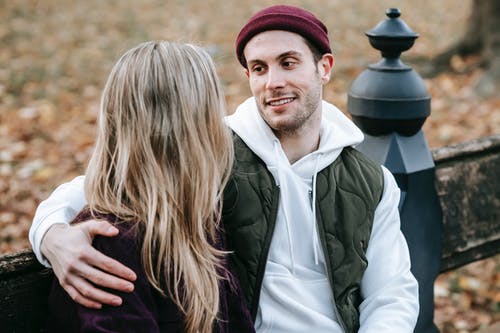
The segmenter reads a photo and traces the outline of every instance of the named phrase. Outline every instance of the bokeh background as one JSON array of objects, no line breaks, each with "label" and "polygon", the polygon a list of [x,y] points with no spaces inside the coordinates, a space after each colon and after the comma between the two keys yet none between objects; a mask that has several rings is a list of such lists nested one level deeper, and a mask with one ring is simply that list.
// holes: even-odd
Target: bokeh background
[{"label": "bokeh background", "polygon": [[[0,253],[14,252],[29,247],[27,236],[36,207],[57,185],[83,173],[95,138],[95,126],[101,90],[110,69],[123,52],[145,40],[162,39],[194,42],[207,48],[216,62],[225,89],[229,113],[250,94],[246,79],[234,55],[234,40],[243,23],[260,8],[280,2],[259,0],[247,1],[225,0],[89,0],[83,1],[61,0],[0,0]],[[347,93],[353,80],[370,63],[378,61],[380,54],[370,46],[364,33],[385,18],[385,9],[398,6],[407,24],[420,35],[412,49],[403,55],[403,60],[418,71],[426,69],[426,63],[462,38],[471,9],[471,1],[395,0],[328,0],[308,1],[288,0],[288,4],[299,5],[312,11],[327,24],[336,62],[333,78],[325,90],[325,98],[346,111]],[[423,128],[431,149],[500,132],[500,99],[497,95],[486,97],[478,96],[473,88],[485,71],[477,65],[478,58],[456,56],[451,59],[449,70],[424,80],[432,97],[432,111]],[[471,332],[500,320],[500,257],[497,256],[439,276],[436,285],[436,324],[446,333]]]}]

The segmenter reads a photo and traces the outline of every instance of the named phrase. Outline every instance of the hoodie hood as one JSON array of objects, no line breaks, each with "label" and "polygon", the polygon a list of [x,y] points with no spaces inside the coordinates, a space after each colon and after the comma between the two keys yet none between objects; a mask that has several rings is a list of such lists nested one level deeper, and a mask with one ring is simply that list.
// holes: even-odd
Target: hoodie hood
[{"label": "hoodie hood", "polygon": [[[333,162],[341,152],[342,148],[349,146],[354,146],[363,141],[363,134],[359,128],[337,108],[332,104],[322,101],[322,118],[320,134],[320,144],[317,150],[307,155],[295,162],[292,166],[295,172],[302,177],[310,177],[314,171],[318,172]],[[269,166],[275,166],[276,164],[289,163],[282,149],[278,139],[260,115],[254,98],[251,97],[241,104],[233,114],[225,118],[228,126],[244,141],[247,146]],[[276,149],[277,145],[280,148],[278,153]]]}]

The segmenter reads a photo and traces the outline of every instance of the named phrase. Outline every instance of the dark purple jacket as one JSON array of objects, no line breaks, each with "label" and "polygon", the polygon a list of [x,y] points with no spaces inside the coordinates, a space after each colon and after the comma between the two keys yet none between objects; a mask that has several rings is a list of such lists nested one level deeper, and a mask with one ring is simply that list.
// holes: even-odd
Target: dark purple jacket
[{"label": "dark purple jacket", "polygon": [[[49,316],[47,328],[49,332],[146,332],[150,333],[161,332],[169,333],[183,332],[183,316],[173,301],[168,297],[162,297],[149,283],[141,263],[141,237],[137,237],[138,233],[131,223],[120,222],[112,216],[104,217],[121,231],[117,237],[95,237],[93,245],[97,250],[113,258],[132,269],[137,274],[137,279],[134,284],[135,288],[132,293],[109,291],[120,296],[123,301],[121,306],[115,307],[104,305],[100,310],[86,308],[74,302],[55,279],[49,297]],[[214,325],[214,333],[236,333],[255,332],[249,311],[240,290],[238,280],[230,273],[229,269],[221,274],[230,280],[222,280],[220,287],[220,306],[218,320]],[[77,216],[73,223],[90,219],[90,214],[84,211]],[[217,244],[217,248],[223,248],[222,244]]]}]

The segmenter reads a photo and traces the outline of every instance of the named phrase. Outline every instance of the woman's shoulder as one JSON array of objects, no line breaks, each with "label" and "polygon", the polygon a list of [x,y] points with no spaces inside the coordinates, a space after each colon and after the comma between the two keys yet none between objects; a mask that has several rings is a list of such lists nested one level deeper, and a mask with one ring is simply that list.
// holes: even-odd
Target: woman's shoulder
[{"label": "woman's shoulder", "polygon": [[84,208],[75,218],[71,223],[73,224],[82,223],[91,219],[104,222],[107,222],[117,228],[119,232],[116,236],[109,237],[98,235],[95,236],[92,242],[93,247],[104,254],[113,258],[121,262],[125,261],[134,265],[139,263],[142,243],[142,239],[140,230],[142,226],[139,222],[135,221],[124,220],[113,214],[92,213],[88,208]]},{"label": "woman's shoulder", "polygon": [[121,237],[135,238],[139,232],[135,229],[139,229],[142,227],[140,223],[136,221],[128,220],[123,219],[113,214],[108,213],[110,214],[92,212],[88,207],[83,208],[72,221],[71,224],[76,224],[91,220],[95,220],[103,222],[107,222],[115,227],[120,231]]}]

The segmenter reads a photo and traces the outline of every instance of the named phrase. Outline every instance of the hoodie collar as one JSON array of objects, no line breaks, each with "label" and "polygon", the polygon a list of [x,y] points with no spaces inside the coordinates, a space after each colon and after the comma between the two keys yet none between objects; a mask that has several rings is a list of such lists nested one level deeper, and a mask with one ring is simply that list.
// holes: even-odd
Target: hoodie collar
[{"label": "hoodie collar", "polygon": [[[322,117],[320,135],[320,143],[317,150],[305,156],[296,162],[291,166],[295,172],[304,177],[308,177],[324,168],[333,162],[341,152],[342,148],[359,144],[363,139],[363,135],[360,129],[337,108],[331,104],[324,101],[322,103]],[[279,141],[270,128],[260,115],[256,103],[255,99],[251,97],[241,104],[233,114],[225,118],[227,124],[245,143],[251,150],[269,166],[289,164],[288,160],[282,149],[280,149],[281,153],[277,153],[275,148],[277,143],[281,147]],[[322,156],[317,160],[318,153]]]}]

